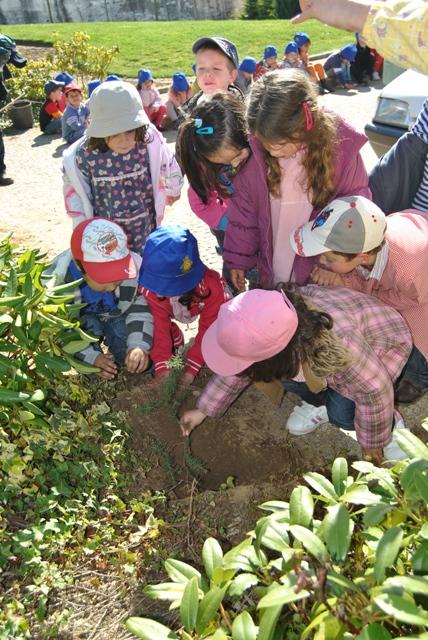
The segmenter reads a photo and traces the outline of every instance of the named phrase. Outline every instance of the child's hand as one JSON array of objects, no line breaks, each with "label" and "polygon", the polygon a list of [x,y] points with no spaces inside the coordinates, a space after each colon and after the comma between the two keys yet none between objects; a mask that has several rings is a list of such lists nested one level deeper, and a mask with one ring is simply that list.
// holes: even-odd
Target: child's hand
[{"label": "child's hand", "polygon": [[155,375],[153,379],[153,384],[158,385],[162,384],[163,383],[169,378],[170,374],[170,370],[164,370],[157,373],[155,373]]},{"label": "child's hand", "polygon": [[118,371],[117,366],[114,361],[113,355],[109,353],[102,353],[98,355],[93,364],[101,370],[97,375],[102,378],[106,379],[111,380],[116,376]]},{"label": "child's hand", "polygon": [[241,292],[245,290],[245,273],[243,270],[237,269],[231,269],[230,272],[231,279],[234,286],[239,292]]},{"label": "child's hand", "polygon": [[195,378],[195,376],[189,372],[185,372],[182,376],[180,381],[182,385],[186,387],[191,385],[193,382]]},{"label": "child's hand", "polygon": [[175,202],[179,200],[180,196],[166,196],[166,206],[170,206],[174,204]]},{"label": "child's hand", "polygon": [[202,423],[206,416],[202,411],[196,408],[196,409],[186,411],[183,415],[180,420],[180,425],[181,431],[183,436],[188,436],[193,430],[197,426]]},{"label": "child's hand", "polygon": [[148,354],[138,347],[129,350],[127,354],[125,360],[125,365],[127,369],[130,373],[140,373],[146,370],[149,364],[149,358]]},{"label": "child's hand", "polygon": [[322,268],[318,266],[314,266],[311,274],[311,278],[313,282],[319,285],[324,286],[330,286],[341,287],[345,286],[345,282],[343,278],[338,274],[328,270]]},{"label": "child's hand", "polygon": [[365,459],[369,459],[372,463],[378,466],[381,466],[383,461],[383,450],[379,448],[377,449],[363,449],[363,455]]}]

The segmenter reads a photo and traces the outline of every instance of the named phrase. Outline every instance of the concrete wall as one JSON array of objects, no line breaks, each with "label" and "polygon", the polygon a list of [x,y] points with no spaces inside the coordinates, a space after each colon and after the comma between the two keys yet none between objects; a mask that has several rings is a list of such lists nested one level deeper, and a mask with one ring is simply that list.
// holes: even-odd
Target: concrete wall
[{"label": "concrete wall", "polygon": [[120,21],[177,20],[184,19],[226,19],[239,12],[244,0],[1,0],[0,7],[0,24],[63,22]]}]

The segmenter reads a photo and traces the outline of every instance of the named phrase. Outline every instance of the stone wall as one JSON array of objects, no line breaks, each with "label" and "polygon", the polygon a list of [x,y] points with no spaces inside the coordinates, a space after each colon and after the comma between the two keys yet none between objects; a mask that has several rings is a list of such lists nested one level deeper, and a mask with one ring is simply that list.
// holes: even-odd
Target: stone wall
[{"label": "stone wall", "polygon": [[1,0],[0,7],[0,24],[60,22],[127,21],[171,20],[190,19],[228,19],[241,10],[243,0]]}]

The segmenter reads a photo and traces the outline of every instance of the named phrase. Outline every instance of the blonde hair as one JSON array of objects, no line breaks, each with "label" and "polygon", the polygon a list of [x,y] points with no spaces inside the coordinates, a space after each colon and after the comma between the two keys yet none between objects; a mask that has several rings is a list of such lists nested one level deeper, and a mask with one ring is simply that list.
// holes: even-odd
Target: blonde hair
[{"label": "blonde hair", "polygon": [[[299,142],[307,147],[303,163],[306,173],[305,186],[309,194],[309,198],[314,208],[322,208],[328,204],[334,196],[335,191],[337,126],[334,115],[319,109],[317,102],[317,89],[315,84],[303,71],[292,69],[268,72],[253,84],[247,112],[248,124],[251,132],[270,142]],[[278,197],[281,177],[281,171],[278,160],[264,151],[268,171],[267,175],[269,190],[273,196]],[[312,127],[308,127],[308,118],[312,118]]]}]

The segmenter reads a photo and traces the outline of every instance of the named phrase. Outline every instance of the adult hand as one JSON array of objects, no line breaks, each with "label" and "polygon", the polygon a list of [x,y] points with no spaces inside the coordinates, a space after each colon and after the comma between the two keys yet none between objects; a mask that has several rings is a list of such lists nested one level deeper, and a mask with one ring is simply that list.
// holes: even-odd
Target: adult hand
[{"label": "adult hand", "polygon": [[180,420],[180,425],[181,431],[183,436],[188,436],[193,430],[197,426],[202,423],[206,416],[202,411],[196,408],[196,409],[186,411],[183,415]]},{"label": "adult hand", "polygon": [[166,196],[166,206],[170,206],[174,204],[175,202],[179,200],[180,196]]},{"label": "adult hand", "polygon": [[101,370],[97,375],[102,378],[106,379],[111,380],[117,375],[117,366],[114,361],[113,355],[109,353],[102,353],[98,355],[93,364]]},{"label": "adult hand", "polygon": [[231,269],[230,272],[230,276],[233,284],[236,289],[240,292],[241,292],[245,290],[245,273],[243,270],[237,269]]},{"label": "adult hand", "polygon": [[149,358],[148,354],[138,347],[128,350],[125,360],[125,365],[127,369],[130,373],[140,373],[147,369],[149,362]]},{"label": "adult hand", "polygon": [[311,275],[311,280],[316,284],[323,286],[330,286],[341,287],[345,286],[345,282],[343,278],[338,274],[328,270],[322,268],[316,265],[313,269]]},{"label": "adult hand", "polygon": [[318,19],[321,22],[340,28],[351,31],[361,31],[365,23],[371,4],[371,0],[299,0],[300,5],[302,12],[290,21],[294,24],[298,24],[312,18]]},{"label": "adult hand", "polygon": [[364,458],[369,460],[374,464],[378,466],[381,466],[383,461],[383,449],[379,448],[375,449],[363,449],[363,454]]}]

